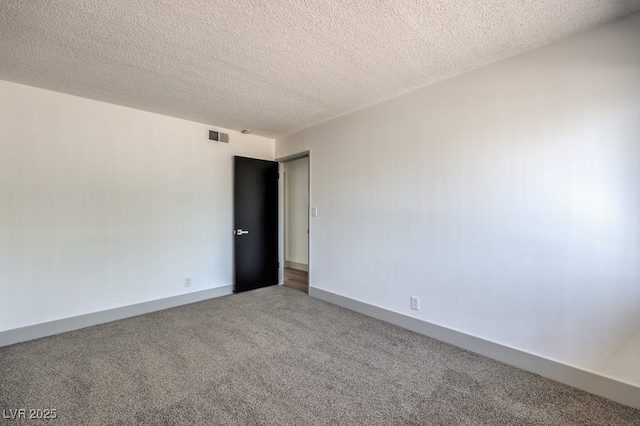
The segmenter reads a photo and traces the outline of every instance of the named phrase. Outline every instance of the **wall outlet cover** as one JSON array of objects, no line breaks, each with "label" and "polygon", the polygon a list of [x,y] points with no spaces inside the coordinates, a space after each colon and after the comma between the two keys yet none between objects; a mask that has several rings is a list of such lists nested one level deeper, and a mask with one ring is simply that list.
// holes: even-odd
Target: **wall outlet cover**
[{"label": "wall outlet cover", "polygon": [[410,299],[410,305],[411,309],[419,311],[420,309],[420,304],[419,297],[413,296],[411,296]]}]

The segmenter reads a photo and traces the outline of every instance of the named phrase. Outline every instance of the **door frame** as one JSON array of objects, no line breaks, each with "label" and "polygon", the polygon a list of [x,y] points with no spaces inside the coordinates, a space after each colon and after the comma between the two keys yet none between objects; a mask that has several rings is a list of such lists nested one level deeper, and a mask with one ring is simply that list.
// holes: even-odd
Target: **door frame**
[{"label": "door frame", "polygon": [[308,236],[307,240],[308,246],[308,283],[310,291],[312,284],[312,257],[311,244],[313,232],[313,224],[311,215],[312,197],[312,171],[311,150],[306,150],[289,155],[277,158],[274,161],[278,162],[281,179],[279,179],[278,222],[279,229],[278,244],[279,274],[279,284],[283,286],[284,282],[285,254],[285,230],[286,226],[285,209],[285,194],[284,163],[285,163],[308,157],[308,192],[309,202],[307,210],[308,220]]}]

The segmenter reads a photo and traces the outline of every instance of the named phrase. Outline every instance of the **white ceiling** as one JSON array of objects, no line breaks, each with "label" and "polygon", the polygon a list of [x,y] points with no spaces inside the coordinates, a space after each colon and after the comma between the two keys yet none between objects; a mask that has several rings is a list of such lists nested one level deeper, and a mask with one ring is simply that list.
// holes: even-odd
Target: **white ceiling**
[{"label": "white ceiling", "polygon": [[162,0],[1,0],[0,5],[0,79],[26,84],[237,130],[248,128],[263,136],[278,137],[380,101],[560,39],[639,10],[640,0],[321,0]]}]

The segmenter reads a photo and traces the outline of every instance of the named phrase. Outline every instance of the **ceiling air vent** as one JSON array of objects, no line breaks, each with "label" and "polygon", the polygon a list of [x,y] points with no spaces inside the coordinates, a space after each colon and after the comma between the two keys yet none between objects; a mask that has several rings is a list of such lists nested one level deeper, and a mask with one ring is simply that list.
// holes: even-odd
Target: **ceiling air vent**
[{"label": "ceiling air vent", "polygon": [[212,130],[209,130],[209,140],[221,142],[225,143],[229,143],[229,134],[216,131]]}]

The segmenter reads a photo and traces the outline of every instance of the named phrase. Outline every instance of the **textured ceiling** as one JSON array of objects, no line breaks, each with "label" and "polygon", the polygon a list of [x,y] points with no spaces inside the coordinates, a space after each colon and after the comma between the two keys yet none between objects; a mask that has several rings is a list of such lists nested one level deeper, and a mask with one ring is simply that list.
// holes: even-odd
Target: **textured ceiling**
[{"label": "textured ceiling", "polygon": [[278,137],[417,88],[422,87],[585,30],[640,9],[640,0],[317,0],[189,0],[1,0],[0,5],[0,79],[7,80],[233,129],[251,128],[255,134]]}]

